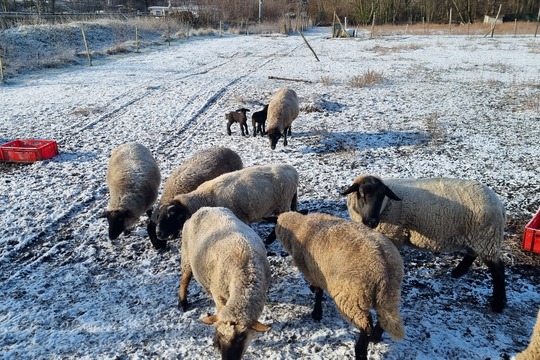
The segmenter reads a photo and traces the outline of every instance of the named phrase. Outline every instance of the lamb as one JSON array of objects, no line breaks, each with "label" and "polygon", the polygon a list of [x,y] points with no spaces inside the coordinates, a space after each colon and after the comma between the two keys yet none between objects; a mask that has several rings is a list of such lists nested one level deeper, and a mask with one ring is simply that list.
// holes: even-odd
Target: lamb
[{"label": "lamb", "polygon": [[299,113],[299,104],[297,95],[295,91],[287,88],[282,88],[273,97],[268,106],[268,137],[269,135],[271,149],[274,151],[278,141],[283,135],[284,139],[283,145],[287,147],[287,135],[291,135],[291,124],[297,117]]},{"label": "lamb", "polygon": [[467,252],[464,258],[452,272],[452,277],[456,278],[465,274],[478,255],[487,266],[492,276],[493,288],[492,311],[501,313],[506,304],[506,297],[504,264],[500,257],[506,217],[504,206],[493,191],[477,181],[445,178],[416,179],[382,179],[368,175],[363,175],[358,177],[350,187],[341,194],[347,196],[347,207],[352,220],[366,224],[389,237],[397,247],[408,245],[421,249],[439,252],[455,252],[463,249]]},{"label": "lamb", "polygon": [[[231,129],[231,125],[234,123],[239,123],[242,135],[242,136],[249,135],[247,121],[247,117],[246,113],[251,110],[245,108],[241,108],[233,112],[225,113],[225,117],[227,121],[227,134],[230,135],[232,134]],[[244,131],[245,128],[245,133]]]},{"label": "lamb", "polygon": [[198,209],[205,206],[220,206],[228,208],[242,221],[248,224],[259,221],[268,216],[291,210],[296,210],[297,204],[298,173],[292,165],[275,164],[250,167],[221,175],[200,185],[197,189],[189,193],[175,196],[172,201],[168,203],[166,211],[161,213],[157,222],[157,236],[161,241],[178,232],[186,220]]},{"label": "lamb", "polygon": [[[315,303],[311,318],[319,321],[322,317],[322,303],[323,291],[327,291],[333,299],[342,315],[361,331],[355,345],[356,359],[367,359],[367,349],[369,341],[379,342],[385,329],[394,340],[402,339],[405,333],[399,309],[402,282],[404,274],[403,261],[397,249],[387,237],[363,225],[325,214],[313,214],[305,215],[292,211],[278,215],[275,231],[278,238],[315,293]],[[370,308],[375,309],[378,321],[374,328],[372,324]]]},{"label": "lamb", "polygon": [[107,218],[109,225],[109,239],[114,240],[123,232],[135,224],[143,213],[150,215],[152,207],[158,196],[158,189],[161,181],[159,168],[150,151],[143,145],[136,143],[126,143],[113,150],[108,165],[106,180],[110,194],[110,201],[107,210],[103,212],[102,217]]},{"label": "lamb", "polygon": [[167,210],[167,205],[176,195],[191,192],[204,182],[212,179],[222,174],[243,168],[243,163],[239,155],[231,149],[224,147],[215,147],[202,150],[196,153],[173,171],[165,183],[162,194],[157,207],[153,212],[147,228],[150,239],[156,249],[166,248],[167,242],[158,239],[156,233],[156,224],[160,215]]},{"label": "lamb", "polygon": [[540,310],[539,310],[536,323],[534,327],[529,346],[523,351],[518,354],[513,358],[516,360],[536,360],[540,359]]},{"label": "lamb", "polygon": [[214,345],[220,350],[222,359],[241,359],[252,339],[256,336],[256,332],[269,332],[270,327],[260,323],[258,319],[263,310],[271,278],[270,265],[267,259],[265,247],[257,234],[247,225],[242,222],[228,209],[221,207],[203,207],[195,212],[191,218],[185,223],[182,232],[181,263],[181,277],[179,293],[179,307],[186,311],[188,307],[187,288],[193,276],[213,298],[217,308],[217,314],[202,318],[204,324],[213,324],[215,328]]},{"label": "lamb", "polygon": [[265,124],[267,119],[268,109],[268,104],[264,105],[264,106],[262,110],[254,112],[252,116],[253,136],[256,137],[257,133],[260,133],[263,137],[266,132],[266,128]]}]

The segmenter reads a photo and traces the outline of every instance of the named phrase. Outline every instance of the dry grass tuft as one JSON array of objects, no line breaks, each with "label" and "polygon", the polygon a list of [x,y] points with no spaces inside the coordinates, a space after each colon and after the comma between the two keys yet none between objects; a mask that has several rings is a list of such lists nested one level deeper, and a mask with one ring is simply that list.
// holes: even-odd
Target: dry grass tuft
[{"label": "dry grass tuft", "polygon": [[444,128],[440,126],[439,120],[439,116],[436,112],[428,116],[425,121],[426,128],[431,140],[431,144],[439,144],[444,141],[445,135],[446,137],[446,132]]},{"label": "dry grass tuft", "polygon": [[361,75],[356,75],[351,78],[348,82],[349,86],[358,88],[359,87],[364,87],[382,83],[384,79],[384,76],[382,72],[371,70],[367,70]]},{"label": "dry grass tuft", "polygon": [[535,93],[537,94],[533,94],[523,97],[521,100],[521,104],[520,108],[521,108],[525,110],[530,110],[536,112],[540,114],[540,93]]},{"label": "dry grass tuft", "polygon": [[326,86],[330,86],[330,85],[334,84],[334,80],[329,76],[325,75],[320,78],[320,82],[324,85]]}]

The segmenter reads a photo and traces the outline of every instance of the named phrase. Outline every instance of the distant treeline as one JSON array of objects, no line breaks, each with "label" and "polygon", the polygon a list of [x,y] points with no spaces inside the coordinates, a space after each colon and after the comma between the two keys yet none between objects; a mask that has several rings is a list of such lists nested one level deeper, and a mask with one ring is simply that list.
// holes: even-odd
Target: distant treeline
[{"label": "distant treeline", "polygon": [[149,6],[170,6],[176,8],[190,9],[197,26],[206,26],[221,22],[236,24],[242,24],[259,21],[269,22],[276,21],[284,16],[291,17],[310,17],[314,24],[331,25],[334,13],[342,19],[346,17],[350,25],[364,25],[371,24],[374,18],[377,24],[447,23],[452,12],[452,22],[471,23],[482,21],[485,15],[495,16],[501,5],[501,13],[506,20],[537,21],[540,8],[540,0],[368,0],[201,0],[56,0],[0,0],[0,11],[7,12],[29,11],[34,13],[111,12],[119,12],[131,14],[135,12],[146,13]]}]

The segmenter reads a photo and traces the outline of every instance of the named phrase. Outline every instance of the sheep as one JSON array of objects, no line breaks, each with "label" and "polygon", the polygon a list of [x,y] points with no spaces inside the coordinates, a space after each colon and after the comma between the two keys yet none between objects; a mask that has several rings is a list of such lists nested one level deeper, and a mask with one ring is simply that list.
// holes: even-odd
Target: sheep
[{"label": "sheep", "polygon": [[287,88],[282,88],[273,97],[268,106],[268,133],[271,149],[274,151],[278,141],[283,135],[284,139],[283,145],[287,147],[287,135],[291,135],[291,124],[297,117],[299,113],[299,104],[297,95],[295,91]]},{"label": "sheep", "polygon": [[516,360],[536,360],[540,359],[540,309],[537,316],[536,323],[534,327],[529,346],[524,350],[516,355],[514,358]]},{"label": "sheep", "polygon": [[294,167],[289,165],[276,164],[272,165],[254,166],[221,175],[200,185],[197,189],[189,193],[175,196],[172,201],[168,203],[166,210],[160,214],[157,223],[156,232],[159,239],[164,240],[179,231],[186,220],[198,209],[205,206],[220,206],[228,208],[241,220],[247,224],[260,221],[265,217],[297,208],[297,199],[298,174]]},{"label": "sheep", "polygon": [[217,308],[217,314],[202,318],[204,324],[213,324],[215,328],[214,344],[220,351],[223,359],[241,359],[252,339],[256,336],[256,332],[269,332],[270,327],[261,323],[257,320],[263,310],[271,278],[270,267],[262,240],[250,227],[242,222],[228,209],[221,207],[202,207],[185,223],[182,231],[181,264],[181,277],[179,293],[179,306],[184,311],[188,309],[187,288],[193,275],[205,291],[212,296]]},{"label": "sheep", "polygon": [[[227,121],[227,134],[230,135],[232,134],[231,130],[231,126],[234,122],[239,123],[242,135],[242,136],[249,135],[247,121],[247,117],[246,113],[251,110],[245,108],[241,108],[233,112],[229,112],[224,115]],[[245,133],[244,131],[245,128]]]},{"label": "sheep", "polygon": [[165,212],[168,204],[176,195],[191,192],[204,182],[212,179],[222,174],[243,168],[243,163],[239,155],[231,149],[224,147],[215,147],[202,150],[196,153],[173,171],[165,183],[161,197],[157,206],[153,212],[147,228],[150,239],[153,245],[157,249],[166,248],[167,242],[158,239],[156,233],[156,223],[161,213]]},{"label": "sheep", "polygon": [[[401,287],[404,275],[403,261],[397,249],[387,237],[363,225],[330,215],[317,213],[306,215],[291,211],[278,215],[275,231],[278,238],[315,293],[315,303],[311,318],[318,321],[322,318],[322,303],[323,291],[327,291],[346,320],[359,328],[360,332],[355,345],[355,359],[367,359],[367,349],[369,341],[379,342],[385,329],[394,340],[401,340],[405,335],[399,308],[401,296]],[[372,324],[370,308],[375,309],[378,321],[374,328]]]},{"label": "sheep", "polygon": [[445,178],[417,179],[382,179],[369,175],[360,175],[342,195],[347,195],[347,207],[352,220],[366,224],[389,237],[397,247],[408,245],[421,249],[437,252],[454,252],[465,249],[467,253],[463,259],[451,273],[452,277],[457,278],[465,274],[478,255],[486,265],[491,273],[493,284],[492,311],[501,313],[506,304],[505,275],[504,264],[500,257],[501,245],[503,240],[506,215],[504,206],[493,191],[477,181]]},{"label": "sheep", "polygon": [[267,118],[268,108],[268,104],[264,105],[264,106],[262,110],[254,112],[252,116],[253,136],[256,137],[257,133],[260,133],[262,137],[266,133],[266,129],[265,125]]},{"label": "sheep", "polygon": [[159,185],[161,180],[159,168],[150,151],[143,145],[136,143],[126,143],[114,149],[109,160],[106,179],[110,194],[110,201],[107,210],[103,212],[102,217],[107,218],[109,225],[109,238],[113,240],[136,223],[141,215],[146,212],[150,216],[152,207],[157,198]]}]

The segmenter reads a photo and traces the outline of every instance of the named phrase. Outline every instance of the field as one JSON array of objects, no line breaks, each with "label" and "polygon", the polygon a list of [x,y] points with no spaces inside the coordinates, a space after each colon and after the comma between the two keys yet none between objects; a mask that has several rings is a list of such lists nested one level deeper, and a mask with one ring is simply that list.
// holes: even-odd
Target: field
[{"label": "field", "polygon": [[[507,208],[508,221],[502,259],[506,262],[508,306],[501,315],[490,312],[491,279],[486,267],[478,261],[464,278],[452,279],[449,273],[461,259],[461,254],[432,254],[404,248],[405,270],[401,308],[407,334],[399,343],[384,335],[381,343],[369,346],[370,359],[504,359],[526,348],[540,305],[540,272],[538,256],[519,249],[524,225],[540,207],[540,150],[538,146],[540,111],[540,39],[529,35],[474,36],[401,33],[370,38],[366,29],[355,39],[331,39],[329,28],[315,28],[304,35],[321,61],[317,61],[299,35],[234,35],[193,37],[157,48],[95,59],[92,67],[74,66],[19,74],[0,87],[0,144],[16,138],[56,139],[61,153],[51,160],[30,164],[0,163],[0,310],[0,357],[8,359],[201,359],[218,358],[212,347],[213,330],[198,319],[214,310],[214,304],[194,281],[190,289],[192,308],[184,313],[176,307],[180,269],[179,242],[171,242],[168,251],[154,251],[147,237],[145,216],[128,235],[109,241],[106,221],[99,218],[109,200],[105,176],[110,151],[124,142],[138,141],[152,150],[165,180],[172,170],[196,151],[213,146],[227,146],[241,154],[245,166],[270,163],[289,163],[300,173],[299,207],[348,218],[342,191],[362,172],[387,177],[458,177],[479,180],[495,190]],[[329,297],[325,295],[323,320],[317,323],[310,318],[314,297],[278,241],[268,248],[273,280],[261,321],[273,327],[251,344],[245,359],[352,359],[357,330],[344,320]],[[300,96],[301,110],[286,148],[280,143],[274,152],[265,137],[242,137],[238,127],[227,137],[224,113],[244,106],[257,112],[276,90],[287,85]],[[267,224],[252,225],[263,238],[272,228]]]}]

